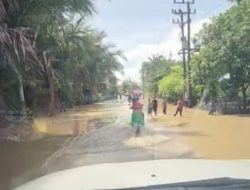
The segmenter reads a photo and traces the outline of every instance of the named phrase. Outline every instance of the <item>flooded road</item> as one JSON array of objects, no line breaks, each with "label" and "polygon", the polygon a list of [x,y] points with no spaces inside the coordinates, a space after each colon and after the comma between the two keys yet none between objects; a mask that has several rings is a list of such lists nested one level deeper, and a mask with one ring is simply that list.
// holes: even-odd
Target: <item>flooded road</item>
[{"label": "flooded road", "polygon": [[36,118],[34,123],[37,131],[45,137],[41,139],[30,142],[13,143],[15,142],[5,142],[1,143],[1,155],[0,161],[1,165],[0,180],[1,188],[5,190],[51,172],[81,166],[101,163],[114,162],[124,162],[142,160],[192,158],[219,159],[250,159],[250,118],[248,115],[236,116],[208,116],[206,111],[191,109],[185,109],[183,118],[172,116],[175,110],[175,106],[169,106],[167,116],[160,114],[156,117],[150,118],[146,117],[146,125],[140,137],[136,138],[132,132],[130,125],[130,117],[131,111],[126,103],[108,102],[91,106],[81,106],[52,118]]},{"label": "flooded road", "polygon": [[209,159],[219,159],[223,160],[240,159],[250,159],[250,115],[221,115],[217,114],[213,116],[209,116],[207,111],[196,109],[184,109],[184,115],[182,118],[178,117],[172,117],[175,107],[170,105],[169,110],[169,115],[166,117],[160,117],[157,119],[157,123],[169,129],[177,131],[179,135],[179,140],[190,147],[198,153],[202,158]]},{"label": "flooded road", "polygon": [[87,106],[77,107],[59,115],[54,117],[40,117],[34,119],[34,128],[38,136],[37,140],[18,142],[0,139],[0,190],[8,190],[18,185],[28,181],[45,174],[44,167],[50,158],[62,149],[68,143],[72,141],[72,139],[76,139],[73,135],[73,131],[75,127],[79,127],[79,133],[86,133],[90,131],[94,128],[97,128],[108,122],[111,122],[114,116],[110,110],[106,105],[93,105]]}]

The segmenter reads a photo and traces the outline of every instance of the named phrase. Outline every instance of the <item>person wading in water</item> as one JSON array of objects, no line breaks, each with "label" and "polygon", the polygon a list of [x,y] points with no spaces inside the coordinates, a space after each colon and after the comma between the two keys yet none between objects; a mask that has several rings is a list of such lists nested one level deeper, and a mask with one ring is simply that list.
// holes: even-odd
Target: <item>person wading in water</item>
[{"label": "person wading in water", "polygon": [[138,100],[137,102],[135,102],[132,108],[133,109],[132,114],[131,121],[131,125],[135,133],[135,136],[139,136],[141,133],[141,128],[144,127],[144,114],[142,110],[143,106]]},{"label": "person wading in water", "polygon": [[167,113],[167,102],[166,98],[164,98],[162,106],[163,106],[163,114],[166,115]]},{"label": "person wading in water", "polygon": [[179,112],[181,117],[182,117],[182,114],[184,105],[184,101],[181,99],[179,99],[177,103],[177,107],[176,111],[174,115],[175,117]]},{"label": "person wading in water", "polygon": [[152,108],[154,112],[155,116],[157,116],[158,102],[155,97],[152,102]]},{"label": "person wading in water", "polygon": [[148,117],[150,115],[152,119],[152,104],[150,99],[148,99]]}]

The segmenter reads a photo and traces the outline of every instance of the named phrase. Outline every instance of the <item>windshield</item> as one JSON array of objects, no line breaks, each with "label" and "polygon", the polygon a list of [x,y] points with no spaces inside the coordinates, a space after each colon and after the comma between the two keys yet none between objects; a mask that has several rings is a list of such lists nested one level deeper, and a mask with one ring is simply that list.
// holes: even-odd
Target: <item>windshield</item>
[{"label": "windshield", "polygon": [[[171,1],[161,0],[115,0],[111,1],[95,0],[45,0],[41,1],[19,0],[0,0],[0,154],[0,190],[12,189],[42,176],[63,170],[85,166],[110,163],[115,164],[130,162],[170,159],[192,159],[212,161],[216,160],[229,161],[249,160],[250,154],[250,0],[175,0]],[[207,178],[205,172],[202,179]]]}]

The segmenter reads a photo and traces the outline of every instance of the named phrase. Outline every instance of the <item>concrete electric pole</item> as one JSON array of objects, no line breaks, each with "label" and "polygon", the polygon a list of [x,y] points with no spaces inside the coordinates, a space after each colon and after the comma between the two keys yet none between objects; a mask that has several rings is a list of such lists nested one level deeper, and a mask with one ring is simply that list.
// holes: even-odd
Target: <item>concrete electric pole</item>
[{"label": "concrete electric pole", "polygon": [[[180,53],[181,54],[182,54],[183,63],[184,75],[183,73],[185,83],[184,88],[185,98],[188,102],[189,106],[191,105],[191,69],[190,65],[191,57],[191,50],[192,52],[191,45],[191,16],[192,14],[196,14],[196,10],[191,10],[191,5],[195,3],[195,1],[193,0],[174,0],[174,4],[186,4],[187,6],[186,12],[180,9],[178,10],[172,10],[173,14],[181,16],[180,17],[180,19],[175,20],[174,18],[173,23],[178,24],[180,25],[182,33],[181,42],[182,40],[182,49]],[[187,24],[187,38],[186,40],[185,31],[185,24]],[[186,16],[186,20],[184,20],[184,16]],[[186,60],[186,53],[187,55],[187,63]]]}]

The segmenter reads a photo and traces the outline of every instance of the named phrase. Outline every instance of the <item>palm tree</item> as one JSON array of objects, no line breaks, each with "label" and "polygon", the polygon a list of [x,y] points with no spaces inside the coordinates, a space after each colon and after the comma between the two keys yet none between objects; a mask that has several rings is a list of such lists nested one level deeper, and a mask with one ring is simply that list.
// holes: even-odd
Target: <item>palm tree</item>
[{"label": "palm tree", "polygon": [[[79,98],[83,88],[87,89],[91,89],[93,92],[97,92],[97,88],[101,82],[109,81],[110,77],[114,76],[114,71],[122,71],[123,68],[119,60],[119,57],[123,57],[121,51],[110,51],[110,49],[115,47],[108,45],[103,45],[103,39],[105,36],[103,32],[99,32],[91,29],[85,25],[82,18],[75,22],[73,21],[65,25],[61,28],[60,33],[58,30],[56,36],[49,40],[50,46],[49,53],[54,56],[53,73],[50,78],[54,78],[54,80],[58,80],[61,85],[60,89],[64,91],[67,95],[70,92],[61,88],[69,88],[70,84],[73,85],[73,93],[79,94],[75,98]],[[56,91],[59,89],[53,88],[51,85],[51,91]],[[54,94],[53,100],[56,99]]]},{"label": "palm tree", "polygon": [[73,34],[65,28],[69,27],[70,23],[77,13],[82,19],[94,12],[92,1],[88,0],[76,0],[72,1],[64,0],[47,0],[43,1],[32,1],[22,14],[22,18],[21,21],[27,23],[33,28],[37,41],[37,45],[41,53],[43,60],[44,65],[47,75],[47,80],[49,84],[49,94],[50,98],[49,109],[49,115],[54,115],[56,100],[56,95],[57,87],[55,87],[56,79],[56,65],[62,56],[66,56],[62,53],[72,52],[68,42],[67,47],[67,37]]},{"label": "palm tree", "polygon": [[[18,24],[25,24],[29,26],[35,35],[36,45],[39,50],[39,54],[43,63],[45,72],[47,76],[47,80],[49,88],[49,97],[50,101],[49,106],[49,115],[54,115],[55,108],[56,104],[56,92],[57,88],[55,84],[57,80],[55,71],[58,60],[58,58],[63,56],[58,54],[62,53],[67,52],[64,46],[64,40],[63,38],[67,36],[67,29],[65,32],[65,27],[68,27],[69,23],[72,22],[72,18],[77,15],[83,18],[90,15],[94,12],[92,1],[88,0],[76,0],[72,1],[66,0],[47,0],[43,1],[33,0],[34,1],[29,1],[28,5],[23,7],[18,20],[15,22]],[[64,47],[65,52],[59,52],[61,51]]]},{"label": "palm tree", "polygon": [[26,70],[30,70],[35,64],[41,66],[40,62],[39,62],[36,54],[35,49],[32,45],[32,41],[33,41],[32,37],[29,32],[28,28],[20,27],[8,27],[8,18],[11,12],[16,12],[19,8],[17,1],[13,0],[14,1],[8,1],[0,0],[0,13],[1,11],[0,18],[0,63],[5,69],[8,65],[16,73],[19,85],[19,92],[22,110],[25,114],[25,101],[23,87],[23,80],[22,73]]},{"label": "palm tree", "polygon": [[85,88],[90,89],[95,92],[97,92],[97,88],[101,82],[105,82],[112,78],[117,78],[113,75],[115,71],[122,71],[123,67],[120,62],[120,58],[125,59],[121,51],[117,50],[118,51],[110,51],[111,48],[115,47],[107,43],[107,45],[102,42],[105,36],[104,32],[99,32],[88,28],[83,25],[79,25],[73,29],[69,34],[71,35],[66,38],[67,39],[68,47],[70,46],[75,53],[72,55],[75,56],[71,58],[71,64],[76,65],[73,67],[74,71],[74,76],[77,76],[76,79],[77,80],[81,79],[81,84],[78,84]]},{"label": "palm tree", "polygon": [[[120,57],[123,57],[121,51],[110,51],[115,47],[103,43],[104,33],[93,30],[85,25],[86,18],[91,15],[95,11],[91,0],[46,0],[42,1],[38,0],[24,0],[19,5],[19,1],[15,0],[10,1],[0,0],[0,26],[1,64],[6,65],[10,65],[16,72],[20,85],[20,96],[22,100],[24,109],[25,102],[23,88],[23,78],[28,71],[36,72],[40,71],[45,78],[41,79],[48,84],[49,100],[50,98],[49,109],[49,114],[53,116],[57,97],[57,91],[64,86],[69,86],[73,84],[73,89],[74,93],[80,93],[83,87],[90,88],[95,91],[100,81],[109,81],[115,77],[114,72],[123,70],[120,61]],[[76,22],[76,18],[81,18]]]}]

